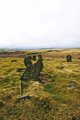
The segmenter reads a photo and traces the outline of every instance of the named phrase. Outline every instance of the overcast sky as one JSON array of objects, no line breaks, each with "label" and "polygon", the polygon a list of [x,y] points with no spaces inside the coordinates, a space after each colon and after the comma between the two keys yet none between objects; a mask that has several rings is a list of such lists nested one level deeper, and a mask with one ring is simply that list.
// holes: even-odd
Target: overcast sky
[{"label": "overcast sky", "polygon": [[24,48],[48,47],[80,47],[80,0],[0,0],[0,48],[4,47],[9,48]]}]

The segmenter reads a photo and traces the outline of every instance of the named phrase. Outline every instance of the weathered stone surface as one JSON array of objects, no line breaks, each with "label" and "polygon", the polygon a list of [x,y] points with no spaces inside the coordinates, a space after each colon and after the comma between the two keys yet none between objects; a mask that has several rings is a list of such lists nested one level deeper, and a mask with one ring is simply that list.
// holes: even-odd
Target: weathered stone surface
[{"label": "weathered stone surface", "polygon": [[[22,76],[21,75],[21,80],[28,80],[32,79],[36,80],[37,78],[37,81],[43,68],[43,64],[42,60],[43,62],[42,55],[38,55],[38,60],[33,66],[32,60],[31,62],[31,58],[29,55],[28,57],[24,59],[24,63],[26,67],[26,68]],[[36,57],[35,55],[34,57]]]},{"label": "weathered stone surface", "polygon": [[33,59],[34,60],[36,60],[36,56],[34,54]]},{"label": "weathered stone surface", "polygon": [[43,61],[42,63],[43,60],[42,55],[38,55],[38,59],[39,57],[38,61],[34,64],[34,69],[33,72],[34,70],[33,76],[34,81],[35,80],[38,79],[43,68]]},{"label": "weathered stone surface", "polygon": [[23,91],[23,82],[29,80],[38,80],[39,82],[39,77],[41,72],[43,68],[43,61],[42,63],[43,60],[42,55],[38,55],[38,61],[37,62],[33,64],[31,60],[32,58],[29,56],[24,59],[24,63],[26,67],[24,72],[21,77],[21,95]]},{"label": "weathered stone surface", "polygon": [[72,62],[72,56],[71,55],[67,55],[66,60],[68,62]]},{"label": "weathered stone surface", "polygon": [[26,67],[26,68],[22,76],[21,75],[21,80],[28,80],[33,78],[32,75],[33,77],[32,73],[33,69],[33,65],[31,59],[31,57],[29,55],[28,57],[24,59],[24,63]]}]

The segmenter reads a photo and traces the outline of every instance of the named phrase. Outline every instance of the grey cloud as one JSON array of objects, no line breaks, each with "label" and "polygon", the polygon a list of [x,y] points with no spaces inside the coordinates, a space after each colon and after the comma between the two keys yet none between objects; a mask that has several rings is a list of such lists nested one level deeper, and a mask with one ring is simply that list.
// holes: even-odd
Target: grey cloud
[{"label": "grey cloud", "polygon": [[22,0],[15,0],[11,2],[10,0],[2,0],[4,1],[0,1],[0,17],[1,15],[0,24],[0,47],[42,47],[80,47],[80,6],[80,0],[38,0],[28,0],[30,1]]}]

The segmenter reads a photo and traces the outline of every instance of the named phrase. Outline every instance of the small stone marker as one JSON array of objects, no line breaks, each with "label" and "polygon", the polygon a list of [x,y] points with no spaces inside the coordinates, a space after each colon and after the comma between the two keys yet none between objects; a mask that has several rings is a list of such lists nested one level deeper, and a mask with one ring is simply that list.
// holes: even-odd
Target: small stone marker
[{"label": "small stone marker", "polygon": [[66,60],[68,62],[72,62],[72,56],[71,55],[67,55]]}]

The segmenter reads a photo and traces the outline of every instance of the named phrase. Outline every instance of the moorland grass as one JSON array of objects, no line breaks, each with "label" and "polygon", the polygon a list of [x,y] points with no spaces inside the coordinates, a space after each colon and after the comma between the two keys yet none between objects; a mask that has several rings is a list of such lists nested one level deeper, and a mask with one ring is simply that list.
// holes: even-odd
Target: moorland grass
[{"label": "moorland grass", "polygon": [[[23,95],[29,95],[33,96],[31,100],[22,101],[17,104],[15,104],[16,100],[19,96],[22,96],[20,92],[20,78],[23,73],[24,72],[16,72],[17,68],[25,68],[23,61],[25,59],[21,58],[13,58],[7,57],[9,58],[0,58],[0,102],[1,100],[4,104],[4,105],[0,110],[0,120],[45,120],[70,120],[72,119],[72,115],[75,114],[76,118],[79,119],[80,111],[80,60],[76,58],[74,58],[72,62],[68,63],[65,58],[58,58],[48,57],[44,57],[44,62],[43,60],[44,66],[44,70],[43,68],[42,74],[44,75],[44,79],[46,79],[45,75],[49,75],[46,77],[48,77],[46,83],[39,83],[39,81],[34,81],[30,80],[26,82],[24,86]],[[67,51],[55,51],[55,52],[60,54],[67,53],[65,54],[72,53],[73,55],[73,52],[69,51],[65,50]],[[45,109],[46,105],[51,105],[51,109]],[[18,61],[16,62],[11,62],[11,60],[15,60],[14,59]],[[48,54],[54,54],[54,51],[52,51],[52,52]],[[79,55],[80,51],[78,51],[78,53]],[[43,50],[43,54],[45,53]]]}]

